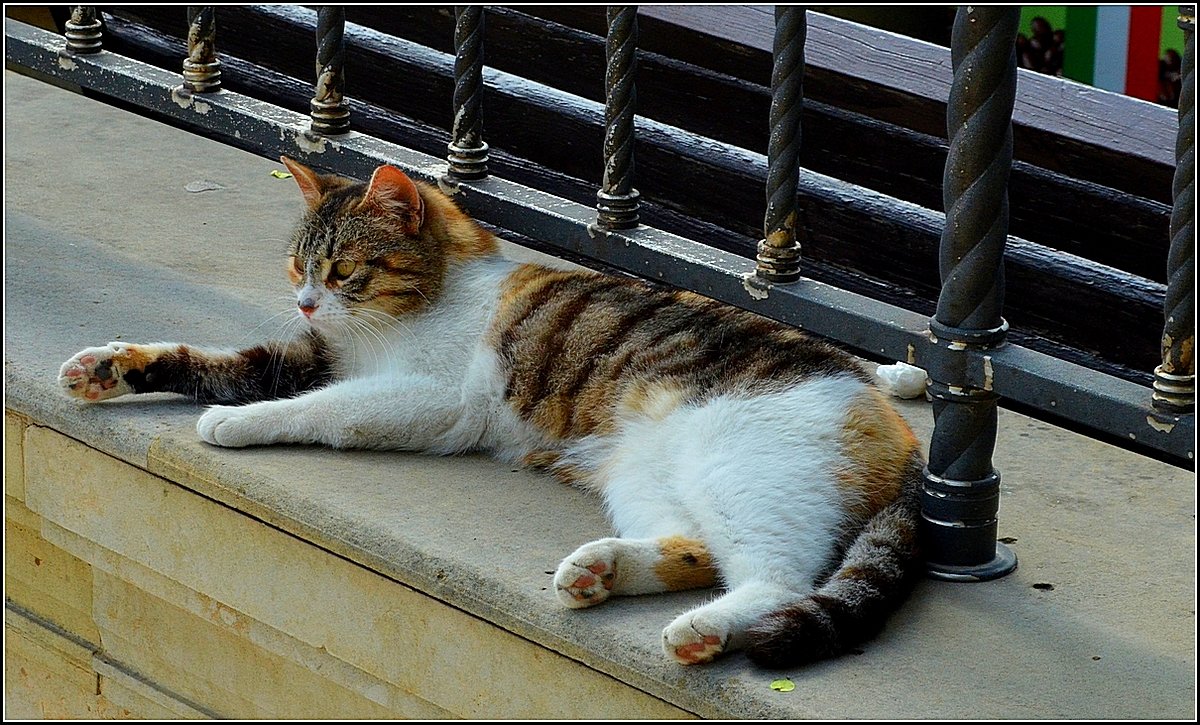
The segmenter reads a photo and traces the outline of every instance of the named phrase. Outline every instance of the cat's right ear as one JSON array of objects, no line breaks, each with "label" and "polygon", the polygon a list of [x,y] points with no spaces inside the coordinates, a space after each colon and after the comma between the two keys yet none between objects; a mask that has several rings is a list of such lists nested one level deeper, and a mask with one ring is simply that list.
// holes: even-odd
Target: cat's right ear
[{"label": "cat's right ear", "polygon": [[281,156],[280,159],[296,181],[309,207],[313,209],[317,206],[325,191],[325,185],[320,175],[309,168],[285,156]]}]

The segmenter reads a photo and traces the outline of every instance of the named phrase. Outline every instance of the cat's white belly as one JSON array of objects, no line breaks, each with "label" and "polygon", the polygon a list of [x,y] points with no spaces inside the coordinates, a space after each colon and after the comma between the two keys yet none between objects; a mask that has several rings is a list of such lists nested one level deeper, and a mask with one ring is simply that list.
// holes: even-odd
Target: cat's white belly
[{"label": "cat's white belly", "polygon": [[662,419],[636,418],[626,420],[608,447],[590,443],[605,478],[602,494],[616,529],[624,538],[666,537],[684,530],[697,533],[720,563],[723,577],[729,583],[785,577],[790,581],[814,578],[828,564],[844,522],[845,501],[837,483],[838,470],[845,466],[839,438],[847,405],[863,390],[863,384],[848,376],[808,381],[781,392],[751,396],[723,394],[699,406],[683,405]]}]

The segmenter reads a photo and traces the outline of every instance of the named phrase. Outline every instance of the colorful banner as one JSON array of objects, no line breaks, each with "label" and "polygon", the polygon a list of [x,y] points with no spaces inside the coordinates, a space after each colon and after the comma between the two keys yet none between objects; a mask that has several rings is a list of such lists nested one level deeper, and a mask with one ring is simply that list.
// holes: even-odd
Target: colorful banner
[{"label": "colorful banner", "polygon": [[1174,104],[1177,84],[1178,66],[1183,46],[1183,34],[1176,24],[1177,6],[1023,6],[1018,41],[1019,64],[1024,67],[1065,77],[1108,90],[1155,102]]}]

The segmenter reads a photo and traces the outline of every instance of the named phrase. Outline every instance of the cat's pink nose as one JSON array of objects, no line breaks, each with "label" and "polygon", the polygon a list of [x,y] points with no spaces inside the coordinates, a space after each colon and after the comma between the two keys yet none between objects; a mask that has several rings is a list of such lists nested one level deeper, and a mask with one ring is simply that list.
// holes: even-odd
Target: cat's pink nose
[{"label": "cat's pink nose", "polygon": [[308,304],[300,303],[298,306],[301,312],[307,317],[311,318],[312,314],[316,311],[317,307],[315,304]]}]

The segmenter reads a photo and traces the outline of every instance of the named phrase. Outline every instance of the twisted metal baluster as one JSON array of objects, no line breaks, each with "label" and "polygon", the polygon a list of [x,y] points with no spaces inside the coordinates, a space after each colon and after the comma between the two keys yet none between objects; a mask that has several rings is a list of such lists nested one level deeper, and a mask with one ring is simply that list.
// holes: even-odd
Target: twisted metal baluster
[{"label": "twisted metal baluster", "polygon": [[1195,222],[1195,69],[1194,6],[1180,6],[1179,25],[1185,32],[1185,48],[1182,63],[1182,80],[1178,108],[1177,163],[1173,183],[1174,204],[1170,221],[1171,243],[1167,262],[1168,282],[1164,307],[1165,323],[1162,339],[1162,364],[1155,369],[1154,390],[1152,401],[1154,408],[1165,413],[1194,412],[1195,398],[1194,326],[1195,322],[1194,264]]},{"label": "twisted metal baluster", "polygon": [[482,179],[488,175],[488,146],[483,139],[482,94],[484,15],[482,6],[460,6],[455,8],[455,30],[454,41],[456,54],[454,67],[455,85],[453,100],[454,114],[451,142],[448,146],[449,176],[462,180]]},{"label": "twisted metal baluster", "polygon": [[66,51],[79,54],[85,54],[96,53],[102,50],[102,26],[94,6],[72,6],[70,19],[65,23]]},{"label": "twisted metal baluster", "polygon": [[800,124],[803,101],[804,48],[806,37],[806,19],[804,7],[776,6],[775,32],[773,49],[772,96],[769,119],[768,173],[766,186],[767,208],[764,219],[764,239],[759,242],[756,274],[766,281],[780,283],[795,281],[800,277],[800,245],[797,239],[797,193],[799,177]]},{"label": "twisted metal baluster", "polygon": [[345,10],[340,6],[323,6],[318,10],[316,71],[317,77],[315,93],[310,102],[311,130],[324,136],[344,133],[350,130],[350,114],[348,104],[343,95],[345,83],[344,70],[344,49]]},{"label": "twisted metal baluster", "polygon": [[187,11],[189,27],[188,38],[188,56],[183,62],[184,88],[194,93],[214,92],[221,87],[221,64],[216,56],[215,45],[216,31],[214,6],[190,6]]},{"label": "twisted metal baluster", "polygon": [[608,31],[606,42],[606,93],[604,153],[604,168],[602,188],[598,193],[598,225],[607,229],[629,229],[637,227],[639,222],[638,207],[639,192],[633,188],[636,92],[635,84],[637,31],[636,6],[612,6],[607,9]]},{"label": "twisted metal baluster", "polygon": [[1002,264],[1008,226],[1007,182],[1012,158],[1011,120],[1016,88],[1015,38],[1019,16],[1019,7],[959,7],[952,32],[953,81],[947,108],[947,123],[950,145],[943,178],[946,219],[940,250],[940,267],[943,286],[934,318],[930,322],[931,338],[938,344],[928,386],[935,418],[922,499],[923,534],[929,575],[950,580],[984,580],[1005,575],[1016,568],[1016,556],[996,539],[1000,476],[991,463],[996,437],[998,396],[990,390],[966,386],[963,372],[967,350],[985,350],[1003,343],[1008,328],[1002,314],[1004,281]]}]

